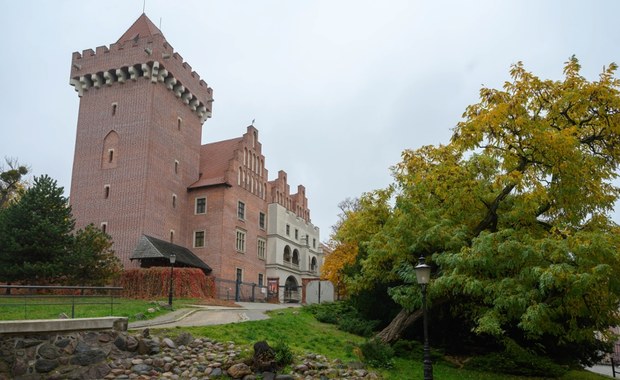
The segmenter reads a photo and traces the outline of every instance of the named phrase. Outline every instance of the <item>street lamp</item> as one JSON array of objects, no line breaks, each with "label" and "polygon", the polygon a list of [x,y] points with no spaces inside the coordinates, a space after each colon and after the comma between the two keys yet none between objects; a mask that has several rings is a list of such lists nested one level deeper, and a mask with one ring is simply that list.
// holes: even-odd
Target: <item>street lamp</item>
[{"label": "street lamp", "polygon": [[420,256],[418,265],[415,268],[417,283],[421,285],[422,291],[423,317],[424,339],[424,356],[423,360],[424,366],[424,380],[433,380],[432,368],[432,364],[430,356],[430,350],[428,336],[428,329],[427,306],[426,296],[427,292],[427,285],[430,281],[431,267],[425,263],[425,256]]},{"label": "street lamp", "polygon": [[173,289],[173,270],[176,259],[176,255],[172,252],[169,256],[170,264],[170,272],[169,293],[169,298],[168,303],[170,308],[172,307]]}]

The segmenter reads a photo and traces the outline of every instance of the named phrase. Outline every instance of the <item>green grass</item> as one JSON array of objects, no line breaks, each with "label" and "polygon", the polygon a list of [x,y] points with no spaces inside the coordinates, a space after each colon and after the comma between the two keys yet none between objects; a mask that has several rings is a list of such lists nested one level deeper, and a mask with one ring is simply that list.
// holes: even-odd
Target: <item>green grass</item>
[{"label": "green grass", "polygon": [[[283,341],[297,354],[302,354],[310,352],[324,355],[331,359],[341,359],[344,363],[361,360],[356,355],[356,345],[364,342],[364,338],[337,330],[334,325],[319,323],[308,310],[296,308],[291,308],[270,312],[271,319],[224,325],[169,329],[164,329],[162,333],[173,336],[185,331],[189,332],[195,337],[206,337],[223,342],[232,341],[239,345],[245,345],[249,350],[256,341],[265,340],[272,346],[279,341]],[[440,380],[539,380],[542,378],[531,378],[473,371],[456,368],[447,362],[440,361],[433,364],[434,378]],[[395,380],[409,380],[413,378],[421,378],[423,373],[422,357],[406,359],[395,358],[393,368],[386,370],[375,369],[384,379]],[[602,380],[608,378],[586,371],[569,371],[560,380]]]},{"label": "green grass", "polygon": [[[47,297],[31,297],[27,298],[17,297],[0,297],[0,320],[50,319],[58,318],[63,313],[71,318],[73,312],[74,318],[86,318],[108,316],[116,316],[127,317],[130,322],[135,321],[136,314],[143,313],[147,320],[168,312],[169,311],[158,307],[157,301],[116,298],[111,308],[109,297],[85,297],[57,296]],[[176,308],[182,307],[184,303],[190,303],[196,300],[186,299],[175,300],[174,304]],[[149,313],[148,308],[154,308],[155,312]],[[162,298],[161,302],[168,302]]]},{"label": "green grass", "polygon": [[[246,352],[250,352],[252,344],[260,340],[266,340],[272,346],[281,341],[285,343],[297,354],[312,353],[321,354],[331,359],[340,359],[344,362],[359,361],[357,346],[365,341],[364,338],[340,331],[333,325],[318,322],[306,308],[290,308],[271,312],[271,319],[224,325],[167,329],[160,330],[164,335],[175,336],[186,330],[196,337],[206,337],[223,342],[232,341],[245,347]],[[41,303],[51,303],[49,299],[37,301],[29,298],[25,313],[22,299],[20,304],[16,299],[0,297],[0,320],[42,319],[57,318],[60,313],[71,315],[71,305],[41,305]],[[541,378],[530,378],[458,369],[446,362],[440,361],[433,364],[434,379],[441,380],[539,380]],[[414,378],[421,378],[423,373],[422,358],[395,358],[393,368],[386,370],[374,370],[382,375],[384,379],[395,380],[408,380]],[[113,315],[124,316],[133,321],[137,313],[144,313],[148,319],[169,312],[163,309],[149,314],[146,309],[155,306],[152,301],[125,299],[116,299]],[[75,309],[75,318],[110,316],[110,303],[94,305],[79,304]],[[569,371],[560,380],[603,380],[609,378],[585,371]],[[185,304],[200,303],[191,299],[175,300],[175,308],[182,308]],[[101,298],[90,301],[102,302]],[[90,299],[84,298],[82,303]],[[62,299],[63,304],[68,299]]]}]

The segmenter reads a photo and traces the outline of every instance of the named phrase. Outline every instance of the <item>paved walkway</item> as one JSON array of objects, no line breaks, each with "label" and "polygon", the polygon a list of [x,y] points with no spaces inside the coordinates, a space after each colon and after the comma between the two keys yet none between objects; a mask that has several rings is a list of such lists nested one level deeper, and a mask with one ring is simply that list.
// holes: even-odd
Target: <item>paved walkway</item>
[{"label": "paved walkway", "polygon": [[[598,364],[588,368],[586,369],[589,371],[603,375],[605,375],[611,378],[613,378],[612,366],[608,365],[602,365]],[[615,369],[616,373],[616,378],[620,378],[620,368],[616,367]]]},{"label": "paved walkway", "polygon": [[180,326],[184,327],[195,326],[215,325],[241,322],[253,320],[259,320],[268,319],[267,311],[302,306],[298,304],[276,304],[264,303],[236,302],[240,307],[209,306],[201,305],[189,305],[153,319],[138,321],[129,323],[129,329],[139,329],[148,327],[169,328]]}]

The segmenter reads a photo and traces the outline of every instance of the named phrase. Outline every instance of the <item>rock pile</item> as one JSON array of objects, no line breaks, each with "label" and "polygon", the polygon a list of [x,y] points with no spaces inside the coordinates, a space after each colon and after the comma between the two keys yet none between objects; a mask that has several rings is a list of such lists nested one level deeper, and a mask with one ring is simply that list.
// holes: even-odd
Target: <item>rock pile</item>
[{"label": "rock pile", "polygon": [[62,335],[19,337],[0,337],[0,380],[16,379],[27,380],[50,379],[200,379],[228,378],[246,380],[329,379],[345,379],[356,380],[379,379],[378,375],[365,369],[361,363],[344,364],[340,361],[331,361],[320,355],[310,354],[296,358],[289,374],[277,374],[273,372],[254,373],[252,367],[252,355],[249,349],[242,350],[232,342],[219,342],[206,338],[194,339],[189,333],[182,333],[175,338],[152,336],[148,329],[139,334],[115,331],[79,332]]}]

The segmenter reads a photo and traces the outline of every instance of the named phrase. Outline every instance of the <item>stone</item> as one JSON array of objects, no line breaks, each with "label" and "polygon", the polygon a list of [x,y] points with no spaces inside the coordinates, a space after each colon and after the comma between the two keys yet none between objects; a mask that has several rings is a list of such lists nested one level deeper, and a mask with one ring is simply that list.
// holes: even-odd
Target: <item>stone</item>
[{"label": "stone", "polygon": [[182,333],[178,335],[176,339],[174,341],[177,346],[186,346],[190,344],[194,339],[192,335],[191,334],[186,332],[182,332]]},{"label": "stone", "polygon": [[232,365],[227,371],[228,375],[235,379],[240,379],[247,375],[251,374],[252,372],[251,368],[246,364],[244,363],[239,363]]},{"label": "stone", "polygon": [[117,336],[113,343],[119,350],[123,351],[127,349],[127,341],[124,336],[118,335],[120,336]]},{"label": "stone", "polygon": [[281,375],[276,375],[275,380],[294,380],[296,379],[292,376],[287,374],[279,374]]},{"label": "stone", "polygon": [[146,364],[138,364],[133,366],[132,365],[131,369],[134,373],[143,374],[148,374],[152,369],[152,367]]},{"label": "stone", "polygon": [[218,367],[219,368],[213,368],[213,369],[210,374],[211,377],[218,377],[222,376],[222,369]]},{"label": "stone", "polygon": [[69,317],[66,313],[62,312],[64,313],[60,313],[58,316],[59,319],[69,319]]},{"label": "stone", "polygon": [[166,338],[163,339],[162,342],[164,345],[172,349],[176,348],[176,345],[172,339],[166,337]]},{"label": "stone", "polygon": [[45,343],[38,347],[38,353],[42,358],[52,360],[57,359],[60,355],[59,351],[57,347],[49,343]]},{"label": "stone", "polygon": [[28,367],[27,362],[19,358],[16,358],[14,362],[12,367],[12,371],[13,375],[18,376],[20,376],[26,374]]},{"label": "stone", "polygon": [[84,366],[93,364],[98,363],[106,359],[106,355],[104,351],[100,349],[92,349],[88,351],[79,352],[73,356],[70,362],[72,364]]},{"label": "stone", "polygon": [[103,363],[94,366],[89,369],[87,373],[89,377],[89,378],[96,379],[101,379],[105,377],[111,372],[111,369],[107,364]]},{"label": "stone", "polygon": [[126,341],[127,343],[127,351],[131,352],[135,352],[137,350],[139,343],[137,339],[131,336],[129,336]]},{"label": "stone", "polygon": [[57,360],[53,360],[41,358],[41,359],[36,360],[35,364],[34,365],[36,371],[40,373],[47,373],[53,370],[59,366],[59,364]]},{"label": "stone", "polygon": [[134,318],[137,320],[144,320],[146,319],[146,315],[143,313],[138,313],[134,315]]}]

